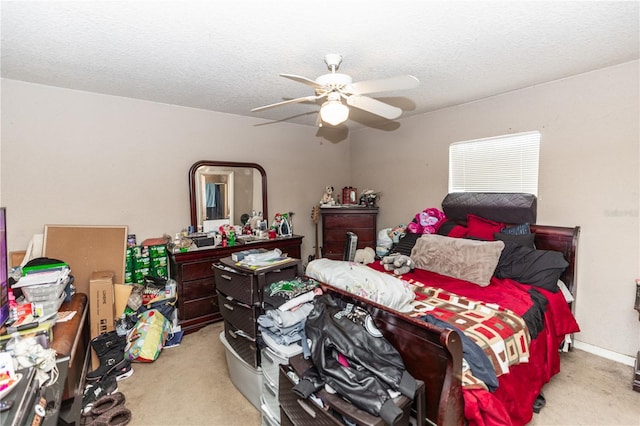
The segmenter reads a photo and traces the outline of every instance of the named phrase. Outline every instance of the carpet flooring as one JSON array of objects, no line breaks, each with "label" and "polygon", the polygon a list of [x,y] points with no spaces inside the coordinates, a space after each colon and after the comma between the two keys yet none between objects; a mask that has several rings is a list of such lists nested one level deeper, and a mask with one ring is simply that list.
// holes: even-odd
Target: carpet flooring
[{"label": "carpet flooring", "polygon": [[[257,426],[261,424],[261,413],[236,389],[229,379],[224,347],[218,337],[224,326],[219,322],[185,336],[179,346],[164,349],[156,361],[148,364],[133,363],[134,375],[119,383],[119,390],[126,395],[126,407],[132,411],[131,426],[160,426],[164,425],[205,426]],[[540,413],[534,415],[530,425],[540,426],[553,425],[619,425],[640,426],[640,393],[631,390],[632,368],[579,350],[561,354],[561,371],[543,389],[547,401]]]}]

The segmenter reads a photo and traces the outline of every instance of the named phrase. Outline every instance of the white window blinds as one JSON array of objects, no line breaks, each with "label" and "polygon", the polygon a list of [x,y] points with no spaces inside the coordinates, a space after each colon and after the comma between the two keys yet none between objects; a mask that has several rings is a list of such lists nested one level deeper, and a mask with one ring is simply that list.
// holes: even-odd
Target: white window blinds
[{"label": "white window blinds", "polygon": [[449,149],[449,192],[520,192],[533,194],[537,196],[539,156],[540,132],[535,131],[530,132],[452,143]]}]

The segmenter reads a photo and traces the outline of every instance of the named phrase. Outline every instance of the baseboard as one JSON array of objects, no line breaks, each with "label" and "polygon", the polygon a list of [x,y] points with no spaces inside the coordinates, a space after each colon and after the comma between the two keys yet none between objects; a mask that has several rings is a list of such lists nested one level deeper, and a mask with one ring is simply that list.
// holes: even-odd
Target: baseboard
[{"label": "baseboard", "polygon": [[578,340],[574,340],[574,347],[584,351],[608,359],[633,367],[634,365],[635,359],[634,357],[621,354],[608,350],[586,343],[582,342]]}]

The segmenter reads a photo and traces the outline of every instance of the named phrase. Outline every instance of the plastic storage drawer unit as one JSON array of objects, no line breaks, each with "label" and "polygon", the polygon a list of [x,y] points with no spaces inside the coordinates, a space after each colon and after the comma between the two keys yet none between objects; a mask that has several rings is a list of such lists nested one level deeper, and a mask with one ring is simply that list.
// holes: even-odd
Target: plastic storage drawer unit
[{"label": "plastic storage drawer unit", "polygon": [[242,360],[227,341],[223,332],[221,332],[219,337],[225,348],[225,353],[230,379],[236,388],[259,410],[261,409],[260,393],[262,389],[262,372],[260,367],[254,368]]}]

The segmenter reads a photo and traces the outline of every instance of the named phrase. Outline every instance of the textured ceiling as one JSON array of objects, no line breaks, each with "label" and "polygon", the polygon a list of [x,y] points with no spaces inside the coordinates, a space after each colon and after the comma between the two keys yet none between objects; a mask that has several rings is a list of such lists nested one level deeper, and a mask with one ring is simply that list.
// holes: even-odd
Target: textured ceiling
[{"label": "textured ceiling", "polygon": [[[319,105],[311,103],[292,104],[258,112],[249,112],[254,107],[313,94],[312,88],[277,75],[284,72],[314,79],[327,71],[323,56],[328,53],[339,53],[344,57],[340,70],[357,81],[410,74],[421,80],[418,89],[377,94],[372,96],[404,109],[401,118],[460,104],[639,58],[639,1],[528,1],[343,1],[177,1],[1,1],[1,71],[4,78],[198,108],[265,119],[265,124],[277,120],[314,126]],[[353,129],[365,125],[383,128],[396,125],[361,111],[354,111],[346,125]]]}]

